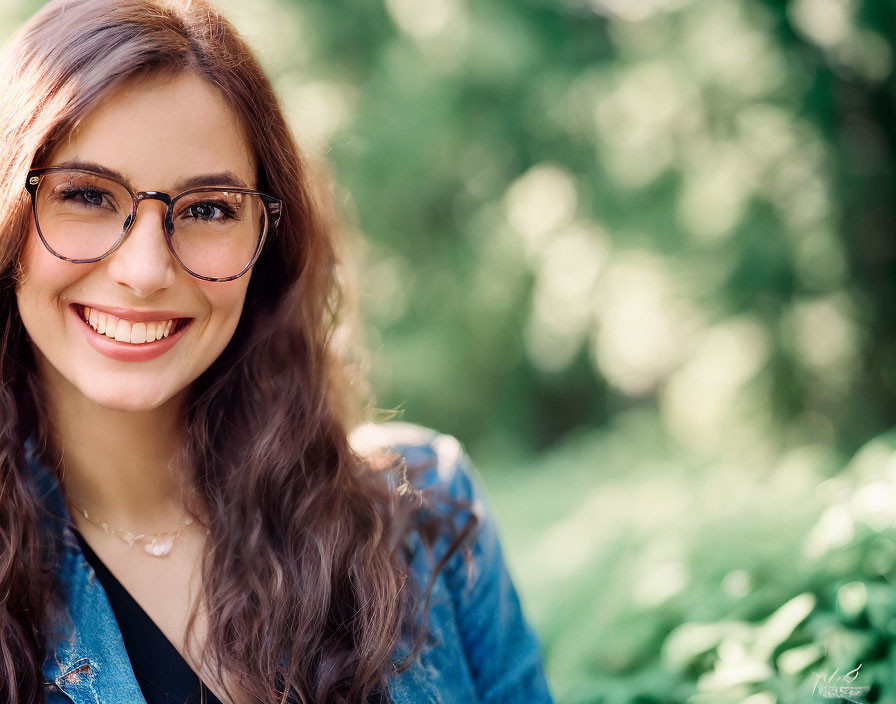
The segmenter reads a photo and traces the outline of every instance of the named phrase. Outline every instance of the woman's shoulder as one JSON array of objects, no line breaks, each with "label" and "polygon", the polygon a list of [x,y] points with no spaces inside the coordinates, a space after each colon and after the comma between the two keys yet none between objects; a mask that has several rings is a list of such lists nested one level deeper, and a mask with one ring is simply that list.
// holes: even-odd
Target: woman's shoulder
[{"label": "woman's shoulder", "polygon": [[[434,675],[444,682],[442,692],[476,692],[465,700],[489,703],[512,701],[547,704],[552,701],[543,672],[538,638],[523,614],[522,607],[504,560],[495,522],[480,475],[457,438],[426,427],[407,423],[387,423],[360,426],[351,437],[355,451],[365,456],[378,455],[405,463],[410,485],[428,495],[428,507],[449,518],[447,532],[437,533],[432,551],[421,551],[419,540],[412,568],[419,567],[418,579],[428,578],[441,558],[446,559],[433,584],[430,626],[441,646],[430,652],[426,675],[414,680],[416,669],[408,675],[416,683],[410,688],[439,689]],[[408,697],[396,701],[422,701],[421,696]],[[398,690],[406,684],[396,683]]]},{"label": "woman's shoulder", "polygon": [[361,425],[349,436],[353,449],[368,460],[371,466],[383,472],[385,480],[400,494],[412,494],[410,505],[417,506],[404,539],[413,556],[410,560],[419,579],[424,579],[444,559],[449,560],[440,576],[449,580],[455,589],[473,576],[469,568],[475,563],[501,561],[500,548],[483,480],[458,438],[421,425],[404,422],[390,422]]},{"label": "woman's shoulder", "polygon": [[458,438],[421,425],[404,422],[389,422],[385,423],[367,423],[356,428],[348,437],[355,452],[370,459],[372,465],[391,469],[391,479],[399,485],[406,480],[414,489],[443,494],[453,499],[463,501],[479,501],[483,492],[481,478]]}]

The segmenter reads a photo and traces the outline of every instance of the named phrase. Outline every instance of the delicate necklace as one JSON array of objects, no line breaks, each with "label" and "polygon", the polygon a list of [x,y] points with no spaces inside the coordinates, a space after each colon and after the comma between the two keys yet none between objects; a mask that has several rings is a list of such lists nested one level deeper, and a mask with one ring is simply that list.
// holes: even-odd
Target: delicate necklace
[{"label": "delicate necklace", "polygon": [[[108,534],[115,535],[132,546],[137,542],[143,542],[143,551],[155,557],[165,557],[171,552],[175,540],[181,536],[181,528],[174,531],[166,531],[159,533],[143,533],[137,534],[121,528],[110,528],[107,522],[96,520],[90,517],[86,509],[72,503],[71,506],[84,516],[87,521],[100,528]],[[204,524],[191,514],[184,521],[184,527],[191,525],[196,521]],[[210,534],[210,529],[206,526],[206,535]]]}]

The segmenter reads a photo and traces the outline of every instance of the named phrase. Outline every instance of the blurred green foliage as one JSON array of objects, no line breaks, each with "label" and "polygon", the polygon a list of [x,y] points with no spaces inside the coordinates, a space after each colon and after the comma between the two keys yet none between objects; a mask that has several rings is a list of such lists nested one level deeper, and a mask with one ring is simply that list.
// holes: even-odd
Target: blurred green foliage
[{"label": "blurred green foliage", "polygon": [[551,2],[360,0],[350,5],[319,0],[268,0],[251,4],[223,3],[272,70],[298,134],[332,161],[350,221],[364,236],[363,297],[380,406],[403,408],[409,418],[454,432],[482,456],[526,455],[552,446],[578,427],[599,427],[627,408],[652,408],[675,443],[703,455],[735,453],[758,442],[773,452],[814,441],[848,453],[891,425],[894,414],[893,335],[888,324],[894,302],[889,194],[893,185],[892,7],[853,0],[746,1],[720,0],[570,0]]},{"label": "blurred green foliage", "polygon": [[[361,235],[361,291],[379,406],[459,436],[488,478],[511,566],[544,646],[548,673],[559,702],[782,702],[823,700],[816,674],[836,680],[851,671],[870,701],[895,702],[893,637],[896,633],[896,438],[887,430],[896,425],[896,205],[896,81],[893,74],[896,4],[866,0],[461,0],[226,0],[220,4],[258,51],[273,77],[299,138],[331,162],[349,227]],[[6,1],[0,17],[10,32],[40,1]]]}]

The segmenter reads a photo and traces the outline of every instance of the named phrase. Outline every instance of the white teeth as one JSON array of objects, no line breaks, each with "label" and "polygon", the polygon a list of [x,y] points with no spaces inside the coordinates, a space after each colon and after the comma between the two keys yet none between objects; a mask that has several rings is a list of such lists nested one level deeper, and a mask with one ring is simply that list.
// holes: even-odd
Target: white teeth
[{"label": "white teeth", "polygon": [[131,332],[132,324],[124,319],[119,319],[115,335],[115,340],[123,342],[131,342]]},{"label": "white teeth", "polygon": [[82,310],[82,317],[97,333],[118,341],[133,344],[141,344],[158,340],[170,335],[174,325],[175,319],[146,322],[132,322],[92,308],[84,306]]},{"label": "white teeth", "polygon": [[112,315],[107,314],[107,322],[105,334],[108,338],[114,339],[116,335],[119,319]]},{"label": "white teeth", "polygon": [[147,327],[145,323],[139,322],[132,326],[130,334],[130,342],[134,344],[140,344],[146,342]]}]

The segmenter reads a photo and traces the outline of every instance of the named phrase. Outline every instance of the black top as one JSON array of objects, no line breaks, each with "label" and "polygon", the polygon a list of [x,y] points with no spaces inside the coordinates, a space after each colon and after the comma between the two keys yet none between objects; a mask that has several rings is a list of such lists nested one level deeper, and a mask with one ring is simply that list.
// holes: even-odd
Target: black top
[{"label": "black top", "polygon": [[[93,568],[106,594],[119,626],[133,670],[147,704],[223,704],[220,700],[204,685],[173,645],[85,541],[79,531],[73,530],[88,562]],[[366,700],[366,704],[379,704],[390,701],[387,695],[375,690]],[[291,696],[287,702],[297,702]]]},{"label": "black top", "polygon": [[200,704],[203,700],[207,704],[222,704],[220,700],[204,685],[204,700],[200,692],[200,679],[158,627],[103,563],[76,529],[76,535],[87,560],[94,570],[107,596],[118,623],[133,670],[147,704]]}]

